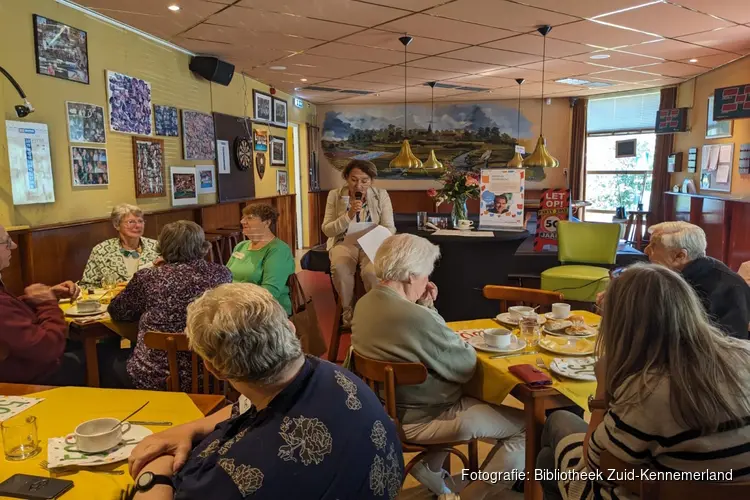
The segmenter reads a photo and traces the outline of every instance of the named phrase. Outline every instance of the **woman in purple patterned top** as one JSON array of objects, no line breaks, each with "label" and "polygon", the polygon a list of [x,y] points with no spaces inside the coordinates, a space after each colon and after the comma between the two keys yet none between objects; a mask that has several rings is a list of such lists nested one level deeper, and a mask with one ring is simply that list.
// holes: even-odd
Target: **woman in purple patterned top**
[{"label": "woman in purple patterned top", "polygon": [[[115,321],[139,321],[138,341],[134,350],[127,361],[127,373],[135,389],[165,390],[169,369],[166,352],[150,349],[144,345],[144,334],[150,330],[171,333],[183,333],[186,326],[187,306],[206,291],[222,284],[232,282],[232,274],[225,266],[205,261],[204,257],[209,247],[202,228],[192,221],[178,221],[164,226],[158,238],[158,250],[164,262],[156,267],[143,269],[135,273],[128,285],[109,305],[108,312]],[[178,353],[181,391],[189,392],[191,385],[191,357],[189,353]]]}]

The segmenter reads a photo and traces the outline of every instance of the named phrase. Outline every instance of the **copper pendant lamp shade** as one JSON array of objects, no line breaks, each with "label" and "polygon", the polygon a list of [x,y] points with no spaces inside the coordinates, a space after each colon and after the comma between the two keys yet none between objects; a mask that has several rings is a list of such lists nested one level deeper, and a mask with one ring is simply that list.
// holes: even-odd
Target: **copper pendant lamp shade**
[{"label": "copper pendant lamp shade", "polygon": [[[520,139],[520,127],[521,105],[521,86],[525,80],[522,78],[517,78],[516,81],[519,85],[517,113],[517,125],[516,138],[518,143]],[[509,168],[522,168],[524,160],[521,154],[516,149],[516,151],[512,159],[505,165]]]},{"label": "copper pendant lamp shade", "polygon": [[546,140],[543,135],[544,96],[544,83],[546,52],[546,36],[552,30],[551,26],[546,25],[538,28],[537,31],[542,35],[544,40],[543,59],[542,90],[540,133],[535,149],[532,154],[525,159],[523,163],[526,168],[536,167],[549,168],[555,168],[559,166],[559,161],[548,152],[546,146]]},{"label": "copper pendant lamp shade", "polygon": [[404,139],[399,154],[390,161],[389,168],[394,169],[417,169],[422,168],[423,164],[412,152],[407,136],[407,58],[407,46],[414,38],[405,35],[398,39],[404,46],[404,75],[405,79],[404,88]]}]

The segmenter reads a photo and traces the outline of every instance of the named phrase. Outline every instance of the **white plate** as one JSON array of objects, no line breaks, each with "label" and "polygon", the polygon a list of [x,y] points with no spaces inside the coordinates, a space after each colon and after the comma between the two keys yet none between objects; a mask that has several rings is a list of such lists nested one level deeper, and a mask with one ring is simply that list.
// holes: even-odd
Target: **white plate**
[{"label": "white plate", "polygon": [[99,304],[99,308],[93,311],[86,312],[82,312],[78,311],[78,307],[76,304],[69,309],[65,311],[65,315],[72,317],[80,317],[91,316],[101,314],[107,312],[107,306]]},{"label": "white plate", "polygon": [[135,446],[146,437],[154,433],[142,425],[131,425],[130,429],[123,436],[123,441],[116,447],[102,453],[90,454],[78,452],[75,445],[65,444],[65,437],[59,438],[48,438],[48,460],[50,468],[70,466],[84,467],[89,466],[96,466],[120,462],[127,460]]},{"label": "white plate", "polygon": [[556,318],[552,312],[548,312],[543,315],[549,320],[556,320],[560,321],[565,320],[571,316],[573,314],[571,313],[570,312],[566,318]]},{"label": "white plate", "polygon": [[514,335],[511,336],[511,343],[508,347],[502,348],[487,345],[482,335],[478,335],[468,339],[467,342],[476,349],[481,351],[497,353],[511,353],[520,351],[526,347],[526,342],[522,339],[520,339]]},{"label": "white plate", "polygon": [[594,369],[596,358],[592,356],[587,357],[569,358],[554,358],[550,365],[550,370],[562,376],[576,380],[591,381],[596,381]]},{"label": "white plate", "polygon": [[[495,317],[500,322],[505,324],[514,325],[518,325],[519,321],[512,318],[510,313],[502,313]],[[547,319],[542,315],[538,315],[538,324],[541,325],[545,323]]]},{"label": "white plate", "polygon": [[580,338],[571,339],[552,336],[545,336],[539,341],[539,346],[548,351],[557,354],[572,356],[585,356],[593,354],[595,350],[595,343],[591,340]]}]

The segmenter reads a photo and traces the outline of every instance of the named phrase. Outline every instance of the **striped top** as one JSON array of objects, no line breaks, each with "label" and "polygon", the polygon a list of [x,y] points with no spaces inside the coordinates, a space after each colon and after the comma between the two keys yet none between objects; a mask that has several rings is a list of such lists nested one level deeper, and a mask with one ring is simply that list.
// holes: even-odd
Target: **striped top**
[{"label": "striped top", "polygon": [[[618,459],[630,464],[642,464],[653,472],[732,472],[731,479],[735,481],[750,481],[750,414],[746,417],[743,425],[722,424],[717,432],[706,434],[686,427],[676,421],[671,410],[669,378],[665,376],[651,376],[648,386],[654,389],[638,404],[618,404],[617,401],[627,401],[641,384],[627,383],[614,395],[614,401],[604,419],[591,436],[588,451],[588,463],[599,469],[601,451],[605,449]],[[631,498],[627,492],[606,481],[560,481],[569,499],[593,498]],[[581,460],[583,435],[579,434],[559,442],[556,452],[556,462],[561,470],[585,470],[586,462]],[[742,379],[748,381],[739,397],[750,401],[750,376]],[[692,478],[698,480],[729,480],[729,476],[703,477]],[[602,471],[606,480],[608,471]]]}]

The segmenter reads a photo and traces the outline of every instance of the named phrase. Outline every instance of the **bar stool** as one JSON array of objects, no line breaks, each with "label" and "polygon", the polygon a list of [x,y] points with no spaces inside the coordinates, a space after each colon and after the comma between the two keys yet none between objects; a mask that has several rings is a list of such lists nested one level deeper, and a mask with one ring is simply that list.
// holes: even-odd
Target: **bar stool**
[{"label": "bar stool", "polygon": [[[638,250],[643,251],[643,230],[646,224],[647,218],[650,213],[649,211],[630,211],[624,234],[625,240]],[[634,230],[634,234],[631,238],[631,230]]]},{"label": "bar stool", "polygon": [[212,233],[205,233],[205,239],[211,244],[210,249],[207,255],[207,260],[211,262],[218,263],[222,265],[225,264],[223,256],[224,236],[220,234]]},{"label": "bar stool", "polygon": [[211,232],[222,236],[224,240],[223,245],[223,254],[222,256],[225,262],[228,262],[234,249],[243,239],[243,237],[241,229],[229,229],[221,228],[219,229],[213,229]]}]

